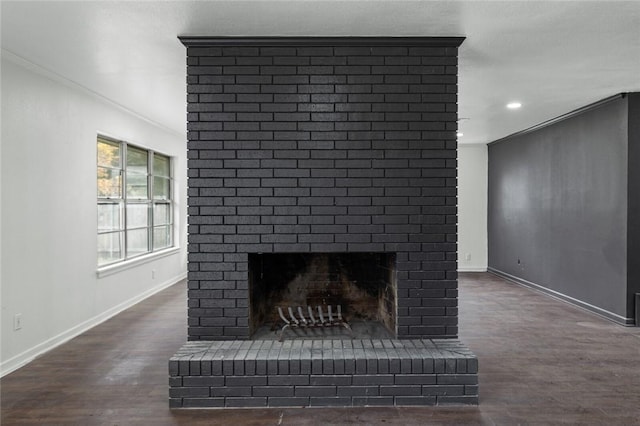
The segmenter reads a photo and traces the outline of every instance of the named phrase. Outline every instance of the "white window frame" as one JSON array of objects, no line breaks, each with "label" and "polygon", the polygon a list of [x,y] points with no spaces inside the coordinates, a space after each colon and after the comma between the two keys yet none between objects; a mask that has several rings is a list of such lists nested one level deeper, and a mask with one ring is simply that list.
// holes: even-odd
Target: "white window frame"
[{"label": "white window frame", "polygon": [[[103,276],[174,253],[178,250],[175,240],[174,159],[169,155],[136,145],[99,134],[96,141],[96,150],[101,141],[118,145],[120,154],[120,168],[110,168],[119,172],[120,176],[120,197],[101,197],[97,192],[97,207],[101,204],[116,204],[120,213],[120,223],[118,229],[106,230],[100,230],[97,222],[97,236],[108,234],[120,234],[120,259],[99,263],[100,259],[97,246],[97,270],[98,276]],[[128,147],[145,151],[147,158],[147,194],[146,198],[139,198],[129,197],[127,193],[127,155]],[[144,204],[147,208],[147,226],[135,227],[129,226],[127,205]],[[131,253],[128,242],[129,232],[136,229],[147,229],[147,250],[143,252],[137,252]],[[161,179],[168,179],[169,189],[169,199],[154,198],[154,177]],[[156,175],[153,166],[153,162],[156,154],[167,158],[169,162],[169,177]],[[159,227],[166,227],[169,233],[169,244],[158,248],[154,248],[154,230]],[[158,224],[154,214],[156,205],[169,205],[169,218],[168,223]],[[101,166],[96,158],[96,171]],[[96,187],[98,182],[96,176]]]}]

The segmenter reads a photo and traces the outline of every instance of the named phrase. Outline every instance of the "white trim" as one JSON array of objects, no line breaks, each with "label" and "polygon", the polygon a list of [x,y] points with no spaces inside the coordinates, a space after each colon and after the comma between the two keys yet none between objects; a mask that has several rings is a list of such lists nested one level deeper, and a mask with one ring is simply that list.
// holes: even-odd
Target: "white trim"
[{"label": "white trim", "polygon": [[98,268],[96,272],[98,278],[102,278],[143,264],[151,262],[180,252],[180,246],[176,246],[160,251],[154,252],[130,259]]},{"label": "white trim", "polygon": [[80,90],[84,93],[93,97],[131,115],[156,127],[170,133],[185,138],[184,133],[168,127],[165,125],[140,114],[100,94],[81,84],[67,78],[62,75],[33,62],[19,55],[4,48],[1,48],[1,56],[20,66],[37,73],[45,77],[63,84]]},{"label": "white trim", "polygon": [[625,326],[633,326],[635,322],[633,318],[628,318],[572,297],[559,292],[499,270],[489,266],[488,271],[489,272],[506,279],[518,285],[526,287],[544,294],[553,298],[569,304],[616,323]]},{"label": "white trim", "polygon": [[27,350],[1,363],[0,364],[0,378],[26,365],[39,356],[61,345],[94,327],[147,298],[173,285],[186,278],[187,273],[185,272],[167,281],[115,306],[100,314],[93,317]]},{"label": "white trim", "polygon": [[487,272],[487,267],[458,267],[458,272]]}]

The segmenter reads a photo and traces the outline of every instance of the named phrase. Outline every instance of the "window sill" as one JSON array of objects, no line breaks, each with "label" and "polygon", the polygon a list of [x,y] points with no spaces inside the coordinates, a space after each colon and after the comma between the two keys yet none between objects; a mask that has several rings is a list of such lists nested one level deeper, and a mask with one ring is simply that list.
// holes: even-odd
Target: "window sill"
[{"label": "window sill", "polygon": [[178,247],[173,247],[160,251],[151,253],[138,257],[102,267],[98,268],[96,272],[99,279],[131,268],[136,267],[149,262],[157,260],[164,257],[172,255],[179,252],[180,248]]}]

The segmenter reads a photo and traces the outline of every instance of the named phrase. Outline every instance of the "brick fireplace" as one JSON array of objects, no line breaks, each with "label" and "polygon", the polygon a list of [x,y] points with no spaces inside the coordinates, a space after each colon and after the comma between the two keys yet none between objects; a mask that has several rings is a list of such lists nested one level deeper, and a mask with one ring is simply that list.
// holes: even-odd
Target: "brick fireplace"
[{"label": "brick fireplace", "polygon": [[[420,405],[453,402],[477,403],[477,360],[457,339],[456,183],[457,50],[462,38],[231,38],[183,37],[187,50],[189,217],[188,343],[170,362],[172,406]],[[376,324],[386,333],[345,337],[297,334],[279,343],[269,336],[280,321],[275,307],[282,306],[340,305],[348,321]],[[314,367],[314,348],[333,354],[330,368]],[[286,384],[289,376],[292,395],[269,392],[269,382]],[[242,367],[225,365],[223,354],[243,354]],[[317,395],[305,389],[313,384],[313,379],[333,389]],[[289,354],[275,366],[269,369],[268,354]],[[367,395],[360,395],[356,382],[371,383]],[[358,367],[367,355],[379,360],[374,364]],[[380,374],[389,374],[384,383],[374,383]],[[260,352],[266,356],[263,369],[258,361]],[[447,376],[438,389],[438,373]],[[353,361],[353,369],[339,360]]]}]

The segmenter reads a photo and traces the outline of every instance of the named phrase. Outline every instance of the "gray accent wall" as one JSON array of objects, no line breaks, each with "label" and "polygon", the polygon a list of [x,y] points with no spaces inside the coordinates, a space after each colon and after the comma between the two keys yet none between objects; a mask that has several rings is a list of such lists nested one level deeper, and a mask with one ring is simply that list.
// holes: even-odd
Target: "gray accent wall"
[{"label": "gray accent wall", "polygon": [[[488,230],[490,270],[590,309],[619,322],[629,323],[632,316],[631,287],[628,283],[628,266],[636,277],[640,275],[627,255],[639,253],[637,222],[628,242],[628,212],[638,215],[640,206],[630,200],[631,192],[639,193],[640,185],[635,171],[631,173],[628,139],[629,130],[637,133],[637,122],[632,130],[629,118],[629,96],[619,96],[554,121],[548,125],[505,138],[489,145],[488,190]],[[639,158],[636,136],[635,145],[631,150],[634,158]]]}]

